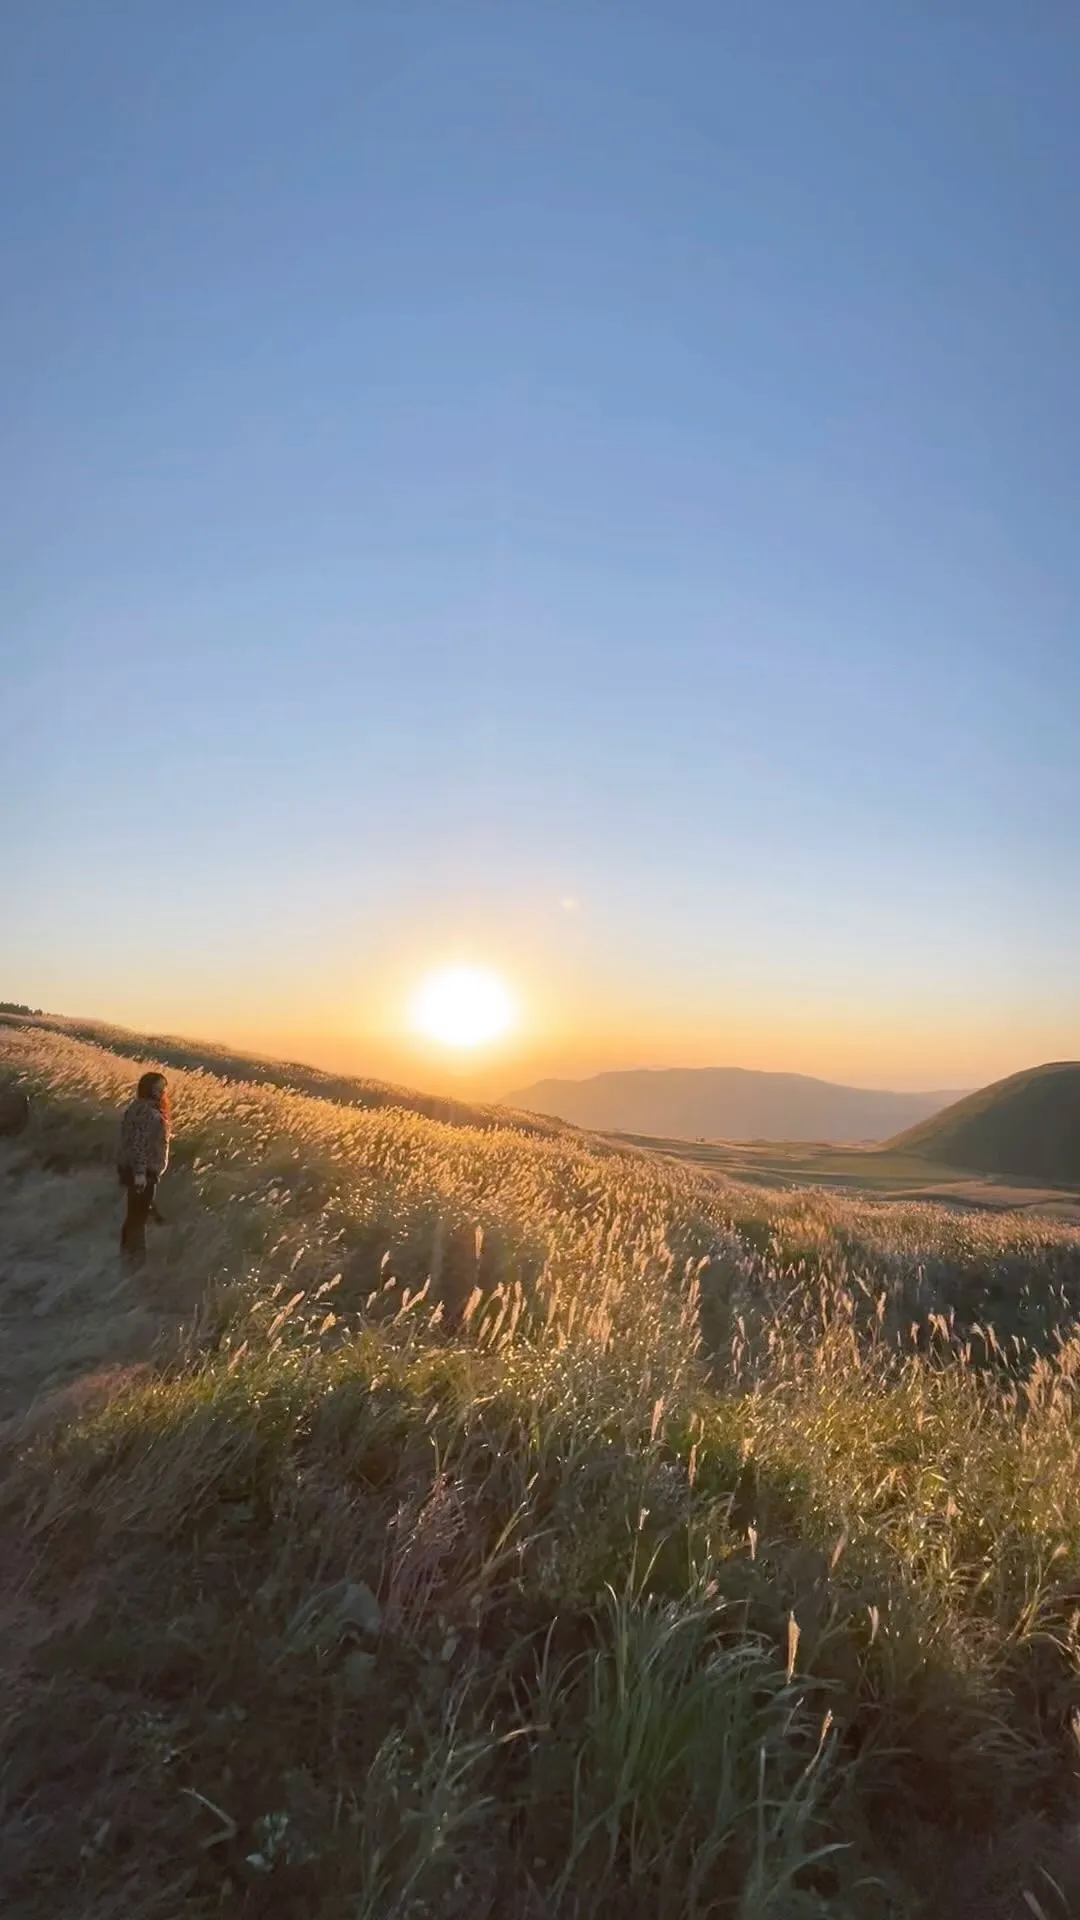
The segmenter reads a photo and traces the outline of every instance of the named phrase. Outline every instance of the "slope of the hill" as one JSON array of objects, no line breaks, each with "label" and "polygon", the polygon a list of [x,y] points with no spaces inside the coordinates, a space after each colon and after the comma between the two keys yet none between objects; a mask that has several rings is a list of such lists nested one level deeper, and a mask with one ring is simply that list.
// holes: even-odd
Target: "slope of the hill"
[{"label": "slope of the hill", "polygon": [[906,1093],[852,1088],[800,1075],[727,1068],[610,1071],[585,1080],[549,1079],[505,1096],[507,1105],[559,1118],[581,1127],[671,1138],[878,1141],[935,1113],[958,1096],[947,1092]]},{"label": "slope of the hill", "polygon": [[137,1060],[183,1070],[208,1072],[225,1081],[270,1086],[361,1109],[397,1108],[452,1125],[487,1129],[508,1127],[545,1137],[563,1132],[557,1119],[539,1113],[509,1114],[505,1108],[462,1101],[360,1076],[337,1075],[306,1064],[269,1059],[222,1046],[175,1036],[140,1034],[99,1021],[7,1011],[0,1004],[0,1025],[41,1027]]},{"label": "slope of the hill", "polygon": [[1036,1067],[985,1087],[899,1135],[890,1145],[899,1150],[936,1162],[990,1174],[1005,1174],[1061,1185],[1080,1183],[1080,1062],[1056,1062]]},{"label": "slope of the hill", "polygon": [[[678,1162],[561,1136],[449,1126],[390,1105],[375,1111],[181,1068],[172,1073],[176,1146],[147,1263],[132,1273],[118,1261],[114,1129],[141,1061],[32,1024],[0,1028],[0,1076],[31,1095],[17,1133],[0,1144],[0,1908],[21,1920],[216,1920],[411,1920],[640,1920],[713,1914],[735,1920],[996,1920],[1080,1912],[1074,1733],[1080,1531],[1080,1427],[1075,1404],[1080,1233],[1061,1224],[728,1185]],[[1038,1368],[1025,1395],[1003,1367],[1009,1326],[1009,1367]]]}]

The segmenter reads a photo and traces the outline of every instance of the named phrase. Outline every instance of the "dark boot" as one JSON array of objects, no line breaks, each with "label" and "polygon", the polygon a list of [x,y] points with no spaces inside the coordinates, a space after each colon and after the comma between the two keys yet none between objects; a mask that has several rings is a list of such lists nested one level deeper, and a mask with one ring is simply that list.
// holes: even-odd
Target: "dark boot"
[{"label": "dark boot", "polygon": [[139,1264],[146,1255],[146,1222],[151,1203],[151,1199],[145,1188],[140,1189],[133,1185],[128,1188],[126,1216],[122,1227],[121,1246],[124,1254],[131,1264]]}]

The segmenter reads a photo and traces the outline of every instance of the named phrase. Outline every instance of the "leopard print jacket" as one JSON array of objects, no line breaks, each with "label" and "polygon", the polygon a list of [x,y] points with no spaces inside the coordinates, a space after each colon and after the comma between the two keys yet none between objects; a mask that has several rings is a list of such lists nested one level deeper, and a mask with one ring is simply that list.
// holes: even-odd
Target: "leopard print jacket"
[{"label": "leopard print jacket", "polygon": [[121,1119],[118,1154],[118,1165],[136,1174],[151,1173],[158,1176],[164,1173],[168,1163],[169,1137],[164,1117],[154,1102],[144,1098],[134,1098],[126,1108]]}]

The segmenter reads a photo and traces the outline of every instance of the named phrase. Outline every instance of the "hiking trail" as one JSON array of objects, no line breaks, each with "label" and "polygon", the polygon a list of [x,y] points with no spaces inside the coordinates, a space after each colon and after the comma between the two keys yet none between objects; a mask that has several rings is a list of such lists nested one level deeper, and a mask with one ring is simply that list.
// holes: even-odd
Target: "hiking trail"
[{"label": "hiking trail", "polygon": [[118,1250],[123,1201],[112,1167],[96,1164],[60,1171],[45,1166],[26,1140],[0,1141],[0,1435],[7,1437],[16,1426],[69,1402],[75,1406],[107,1397],[122,1373],[149,1361],[162,1338],[182,1321],[174,1260],[178,1229],[167,1225],[154,1234],[144,1266],[126,1270]]}]

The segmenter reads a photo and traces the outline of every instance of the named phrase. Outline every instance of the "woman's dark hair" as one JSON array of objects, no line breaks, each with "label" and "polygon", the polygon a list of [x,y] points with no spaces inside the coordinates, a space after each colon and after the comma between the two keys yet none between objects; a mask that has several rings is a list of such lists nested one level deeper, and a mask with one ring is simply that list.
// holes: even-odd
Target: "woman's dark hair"
[{"label": "woman's dark hair", "polygon": [[158,1071],[150,1071],[140,1077],[137,1087],[137,1097],[149,1100],[156,1105],[164,1121],[167,1135],[171,1134],[171,1108],[165,1075]]}]

